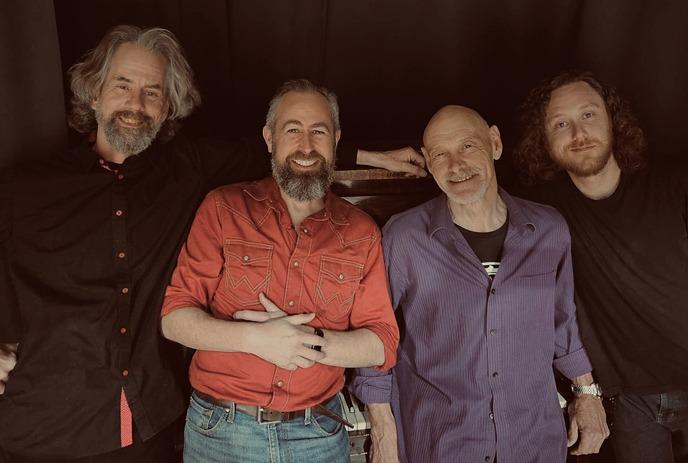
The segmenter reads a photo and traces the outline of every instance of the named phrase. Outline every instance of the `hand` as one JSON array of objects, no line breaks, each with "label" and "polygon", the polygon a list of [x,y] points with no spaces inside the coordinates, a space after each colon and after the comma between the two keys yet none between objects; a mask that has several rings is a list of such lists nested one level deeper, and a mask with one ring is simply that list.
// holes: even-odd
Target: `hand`
[{"label": "hand", "polygon": [[16,352],[19,344],[0,344],[0,394],[3,394],[5,390],[5,386],[8,380],[10,372],[13,370],[16,365]]},{"label": "hand", "polygon": [[397,435],[396,424],[389,404],[368,404],[368,410],[371,423],[371,444],[369,452],[369,463],[398,463]]},{"label": "hand", "polygon": [[404,147],[404,148],[386,151],[369,151],[358,149],[357,164],[381,168],[394,172],[403,172],[410,176],[425,177],[428,173],[424,170],[425,164],[424,157],[411,147]]},{"label": "hand", "polygon": [[598,453],[604,440],[608,437],[610,433],[606,421],[606,416],[601,399],[591,395],[581,395],[575,397],[568,407],[568,411],[570,424],[568,434],[567,446],[571,448],[578,440],[578,444],[570,453],[573,455],[582,455]]},{"label": "hand", "polygon": [[251,341],[248,351],[283,369],[293,370],[311,367],[319,360],[324,358],[326,354],[309,348],[314,345],[325,346],[326,342],[323,338],[314,334],[313,328],[304,325],[312,321],[315,315],[314,313],[293,315],[288,315],[261,293],[258,298],[267,312],[260,312],[248,310],[236,312],[233,318],[237,319],[257,322],[254,328],[254,333],[248,337]]}]

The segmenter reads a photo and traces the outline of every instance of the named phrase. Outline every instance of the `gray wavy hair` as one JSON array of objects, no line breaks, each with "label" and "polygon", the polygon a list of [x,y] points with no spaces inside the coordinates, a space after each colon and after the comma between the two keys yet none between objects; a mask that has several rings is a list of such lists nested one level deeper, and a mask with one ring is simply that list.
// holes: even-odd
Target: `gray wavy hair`
[{"label": "gray wavy hair", "polygon": [[325,88],[317,85],[306,79],[288,80],[280,86],[273,97],[270,102],[265,124],[274,133],[277,114],[277,109],[283,98],[288,92],[295,92],[316,93],[321,95],[326,98],[330,111],[331,117],[333,121],[335,131],[340,130],[339,112],[339,108],[336,95],[332,92]]},{"label": "gray wavy hair", "polygon": [[166,141],[172,138],[180,126],[180,120],[191,114],[194,108],[200,104],[201,98],[194,81],[193,72],[184,55],[184,51],[172,32],[161,28],[152,28],[144,29],[130,25],[119,25],[108,31],[96,48],[86,53],[82,61],[72,66],[68,71],[72,93],[71,108],[68,118],[69,125],[77,131],[83,133],[91,132],[97,128],[95,113],[90,104],[99,97],[104,82],[109,70],[113,56],[120,45],[124,43],[133,43],[161,56],[165,59],[167,66],[165,76],[164,94],[168,109],[167,115],[158,135],[159,140]]}]

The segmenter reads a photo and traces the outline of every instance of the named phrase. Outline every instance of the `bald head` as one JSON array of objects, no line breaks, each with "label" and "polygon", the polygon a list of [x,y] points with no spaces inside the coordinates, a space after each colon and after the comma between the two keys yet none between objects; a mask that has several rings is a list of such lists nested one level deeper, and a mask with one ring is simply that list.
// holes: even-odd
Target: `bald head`
[{"label": "bald head", "polygon": [[434,114],[426,126],[423,136],[423,144],[427,146],[429,137],[431,138],[438,133],[445,133],[459,127],[463,127],[485,133],[489,130],[489,126],[479,113],[472,109],[467,107],[456,105],[448,105],[443,107]]},{"label": "bald head", "polygon": [[486,198],[496,199],[497,187],[493,161],[501,157],[502,147],[499,131],[496,126],[489,126],[477,112],[467,107],[451,105],[440,109],[429,121],[424,132],[422,151],[428,167],[439,187],[446,193],[450,200],[458,204],[471,204]]}]

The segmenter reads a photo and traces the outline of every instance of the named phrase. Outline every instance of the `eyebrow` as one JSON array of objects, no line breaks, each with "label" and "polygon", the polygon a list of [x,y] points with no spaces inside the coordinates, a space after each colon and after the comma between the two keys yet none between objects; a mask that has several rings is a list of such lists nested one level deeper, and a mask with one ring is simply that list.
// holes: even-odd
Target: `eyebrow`
[{"label": "eyebrow", "polygon": [[[133,81],[125,76],[117,75],[114,79],[115,81],[120,82],[133,83]],[[144,88],[151,89],[156,89],[160,90],[162,88],[160,84],[151,84],[149,85],[144,85],[143,89]]]},{"label": "eyebrow", "polygon": [[[299,126],[303,126],[303,123],[300,121],[295,119],[291,119],[286,121],[282,124],[282,128],[286,127],[286,126],[291,124]],[[309,127],[312,128],[324,128],[328,130],[329,131],[331,130],[329,126],[324,122],[316,122]]]},{"label": "eyebrow", "polygon": [[[598,109],[601,107],[597,103],[591,102],[590,103],[586,103],[575,108],[579,110],[583,109],[592,108]],[[546,119],[546,121],[550,121],[559,117],[563,115],[563,113],[559,112],[558,112],[550,116]]]}]

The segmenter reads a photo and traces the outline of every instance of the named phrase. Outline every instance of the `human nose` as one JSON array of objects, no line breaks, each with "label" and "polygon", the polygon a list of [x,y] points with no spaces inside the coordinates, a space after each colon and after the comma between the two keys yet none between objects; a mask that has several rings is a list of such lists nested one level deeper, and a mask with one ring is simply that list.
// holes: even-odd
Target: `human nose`
[{"label": "human nose", "polygon": [[310,153],[312,151],[313,143],[310,133],[305,133],[301,138],[300,142],[301,150],[306,153]]},{"label": "human nose", "polygon": [[144,102],[141,93],[137,92],[130,92],[126,102],[129,109],[133,111],[143,111],[144,107]]},{"label": "human nose", "polygon": [[580,140],[585,139],[587,135],[587,133],[584,127],[576,123],[572,123],[572,138],[577,141]]}]

